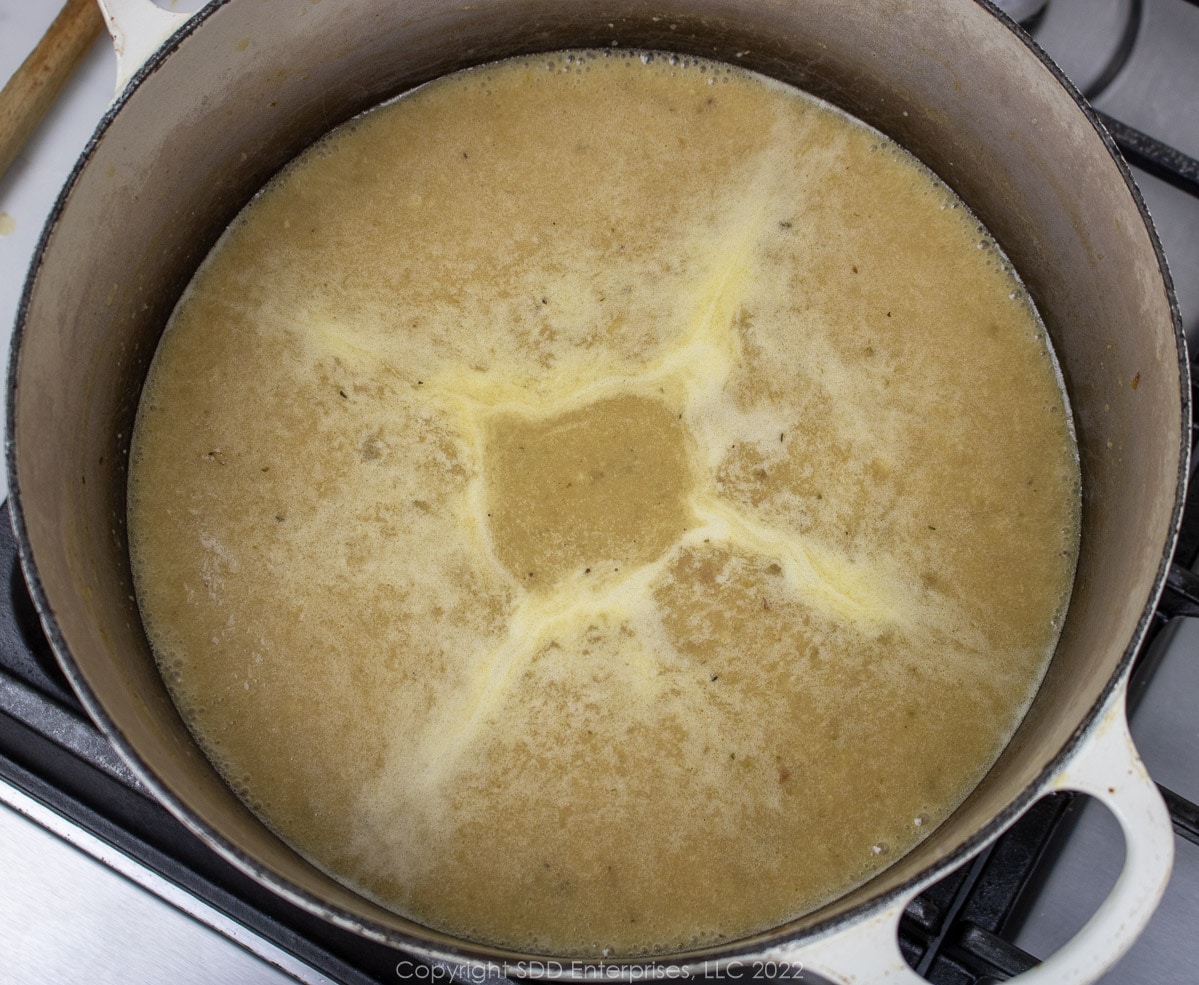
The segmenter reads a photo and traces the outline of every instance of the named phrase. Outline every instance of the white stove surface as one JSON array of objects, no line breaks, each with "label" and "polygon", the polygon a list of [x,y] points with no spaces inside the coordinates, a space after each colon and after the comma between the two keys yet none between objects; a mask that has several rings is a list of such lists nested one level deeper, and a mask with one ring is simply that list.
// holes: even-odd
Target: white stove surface
[{"label": "white stove surface", "polygon": [[[0,959],[6,981],[20,983],[92,982],[102,983],[327,981],[323,977],[191,901],[125,859],[62,827],[61,820],[10,787],[0,790]],[[1034,33],[1084,90],[1093,85],[1117,45],[1126,17],[1143,5],[1140,34],[1126,66],[1094,100],[1100,110],[1199,157],[1199,6],[1181,0],[1052,0]],[[110,41],[102,36],[93,46],[33,140],[0,182],[0,342],[6,351],[23,284],[42,226],[62,184],[111,98],[115,67]],[[1194,802],[1199,794],[1199,623],[1181,620],[1161,634],[1159,645],[1170,647],[1133,719],[1133,733],[1154,778]],[[1104,809],[1091,804],[1056,865],[1016,943],[1035,955],[1048,955],[1082,925],[1116,879],[1124,852],[1118,827]],[[1167,897],[1138,945],[1103,981],[1109,985],[1189,985],[1199,980],[1199,847],[1176,837],[1177,858]],[[1199,202],[1156,180],[1138,175],[1171,263],[1189,336],[1199,335]],[[55,16],[57,3],[0,0],[0,82],[12,74]],[[0,498],[8,493],[0,474]]]},{"label": "white stove surface", "polygon": [[85,982],[97,985],[211,985],[282,985],[299,981],[311,985],[337,985],[213,909],[0,780],[0,863],[4,893],[0,895],[0,963],[7,985],[62,985]]}]

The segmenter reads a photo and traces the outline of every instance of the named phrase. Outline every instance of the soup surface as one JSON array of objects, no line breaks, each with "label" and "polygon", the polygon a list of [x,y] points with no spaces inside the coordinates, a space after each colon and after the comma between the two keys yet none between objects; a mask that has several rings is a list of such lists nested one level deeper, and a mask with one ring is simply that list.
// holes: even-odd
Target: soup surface
[{"label": "soup surface", "polygon": [[1077,546],[1079,481],[1069,416],[1042,327],[1002,254],[945,186],[879,133],[792,89],[726,66],[650,55],[571,52],[507,62],[443,79],[345,125],[289,166],[234,222],[184,295],[161,342],[139,410],[129,488],[131,553],[144,620],[167,683],[197,739],[246,803],[305,856],[363,894],[434,928],[523,950],[579,955],[663,953],[766,929],[820,905],[877,872],[926,836],[978,782],[1016,727],[1041,680],[1067,600]]}]

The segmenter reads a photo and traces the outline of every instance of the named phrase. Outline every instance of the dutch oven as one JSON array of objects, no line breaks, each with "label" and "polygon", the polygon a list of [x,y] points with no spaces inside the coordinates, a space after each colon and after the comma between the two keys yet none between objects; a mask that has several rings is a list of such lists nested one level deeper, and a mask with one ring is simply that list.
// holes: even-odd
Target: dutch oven
[{"label": "dutch oven", "polygon": [[278,169],[329,129],[387,98],[448,72],[513,55],[581,47],[633,47],[691,54],[727,61],[799,86],[887,133],[944,179],[992,232],[1037,302],[1060,362],[1077,430],[1083,485],[1081,553],[1061,640],[1036,699],[999,761],[957,811],[917,848],[865,884],[816,912],[756,937],[656,959],[653,974],[664,976],[772,961],[795,972],[801,964],[840,982],[922,981],[902,962],[895,929],[907,900],[993,841],[1038,798],[1060,788],[1100,798],[1120,820],[1127,844],[1123,873],[1095,917],[1068,946],[1021,981],[1065,983],[1093,980],[1125,950],[1145,923],[1168,878],[1173,844],[1169,818],[1128,737],[1124,706],[1129,669],[1163,584],[1184,494],[1190,415],[1185,347],[1165,261],[1140,195],[1108,135],[1073,88],[1032,42],[984,0],[515,0],[311,0],[216,0],[194,16],[169,14],[145,0],[105,0],[118,52],[121,87],[50,216],[19,309],[9,380],[8,466],[13,518],[26,577],[49,640],[85,706],[146,786],[207,843],[272,889],[335,923],[425,957],[479,964],[537,960],[540,974],[646,976],[645,963],[602,969],[549,955],[518,955],[434,932],[368,902],[302,860],[242,805],[201,753],[167,695],[145,638],[133,592],[125,531],[126,464],[139,392],[166,319],[193,272],[233,216]]}]

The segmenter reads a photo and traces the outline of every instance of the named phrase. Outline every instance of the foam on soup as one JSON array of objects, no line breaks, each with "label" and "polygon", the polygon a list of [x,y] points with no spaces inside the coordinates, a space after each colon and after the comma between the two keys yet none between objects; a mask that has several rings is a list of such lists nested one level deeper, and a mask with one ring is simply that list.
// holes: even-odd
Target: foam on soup
[{"label": "foam on soup", "polygon": [[658,55],[575,52],[528,57],[450,76],[343,125],[288,167],[237,217],[187,289],[162,339],[140,406],[128,485],[131,551],[141,611],[164,677],[193,733],[234,789],[288,844],[363,895],[438,930],[522,950],[569,955],[651,955],[736,938],[785,922],[845,892],[911,849],[963,800],[1006,744],[1041,681],[1068,598],[1078,541],[1079,475],[1068,410],[1042,324],[999,248],[942,182],[881,134],[797,90],[725,65]]}]

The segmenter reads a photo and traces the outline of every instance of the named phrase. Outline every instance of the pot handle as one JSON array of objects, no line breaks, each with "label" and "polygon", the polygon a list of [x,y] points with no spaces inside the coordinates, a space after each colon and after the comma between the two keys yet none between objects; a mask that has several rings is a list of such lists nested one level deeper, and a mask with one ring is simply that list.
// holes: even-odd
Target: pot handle
[{"label": "pot handle", "polygon": [[[1077,791],[1100,799],[1119,821],[1125,840],[1125,860],[1121,873],[1109,896],[1075,937],[1038,966],[1010,980],[1021,985],[1084,985],[1095,981],[1125,953],[1147,924],[1168,882],[1174,851],[1172,822],[1159,791],[1142,764],[1129,733],[1125,711],[1126,681],[1113,695],[1107,707],[1069,761],[1042,789],[1041,795],[1058,791]],[[809,944],[775,949],[768,958],[797,971],[800,966],[840,985],[928,985],[903,959],[898,944],[898,922],[915,891],[868,918]]]},{"label": "pot handle", "polygon": [[133,76],[166,39],[191,18],[194,14],[172,12],[158,6],[150,0],[97,0],[114,43],[117,59],[115,94],[119,95]]}]

